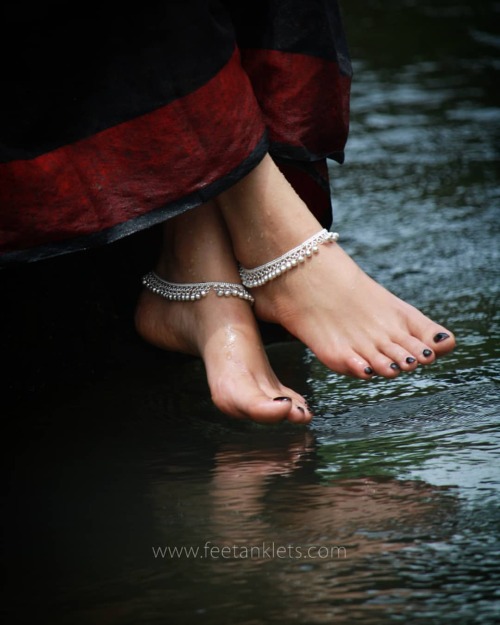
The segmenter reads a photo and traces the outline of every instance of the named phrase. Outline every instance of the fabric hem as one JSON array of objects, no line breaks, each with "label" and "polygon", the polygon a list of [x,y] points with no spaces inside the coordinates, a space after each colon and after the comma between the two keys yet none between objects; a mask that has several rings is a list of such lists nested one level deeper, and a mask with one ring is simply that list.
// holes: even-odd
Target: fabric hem
[{"label": "fabric hem", "polygon": [[199,190],[138,217],[98,232],[55,243],[50,243],[35,247],[6,253],[0,256],[0,270],[12,266],[38,261],[81,251],[111,243],[145,229],[152,227],[198,206],[212,199],[235,184],[256,167],[269,151],[269,144],[268,135],[266,131],[252,152],[235,168],[219,179]]},{"label": "fabric hem", "polygon": [[271,156],[279,158],[297,161],[312,162],[320,161],[326,159],[334,160],[340,164],[343,164],[345,159],[345,152],[342,150],[320,154],[316,154],[302,146],[292,146],[287,144],[272,142],[269,148],[269,152]]}]

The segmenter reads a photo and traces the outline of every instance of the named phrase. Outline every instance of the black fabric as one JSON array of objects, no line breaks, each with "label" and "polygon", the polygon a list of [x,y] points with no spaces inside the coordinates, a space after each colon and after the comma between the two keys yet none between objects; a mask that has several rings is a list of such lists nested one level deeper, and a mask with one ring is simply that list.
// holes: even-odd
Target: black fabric
[{"label": "black fabric", "polygon": [[24,12],[9,10],[10,2],[4,9],[2,28],[10,35],[0,40],[2,64],[2,113],[0,117],[0,162],[34,157],[61,146],[92,135],[104,129],[146,113],[194,91],[205,83],[227,63],[234,50],[234,34],[229,16],[220,3],[203,0],[187,0],[183,2],[146,2],[138,9],[136,5],[120,4],[118,11],[114,4],[102,3],[96,13],[82,5],[76,10],[70,10],[67,3],[47,3]]},{"label": "black fabric", "polygon": [[349,75],[351,71],[351,64],[347,53],[347,45],[338,4],[327,0],[257,0],[252,3],[252,10],[248,11],[248,3],[236,0],[224,0],[224,4],[230,14],[240,48],[261,48],[308,55],[338,62],[342,73]]}]

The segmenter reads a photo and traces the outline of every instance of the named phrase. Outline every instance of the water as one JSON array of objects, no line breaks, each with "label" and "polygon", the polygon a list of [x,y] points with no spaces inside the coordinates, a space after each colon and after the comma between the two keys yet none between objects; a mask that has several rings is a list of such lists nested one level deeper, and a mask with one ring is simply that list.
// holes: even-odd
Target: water
[{"label": "water", "polygon": [[[309,429],[284,426],[267,428],[229,420],[217,414],[209,401],[202,367],[195,360],[145,355],[134,345],[115,355],[124,340],[89,322],[90,354],[100,345],[107,358],[81,359],[82,327],[78,327],[68,347],[46,339],[36,354],[28,339],[19,339],[26,363],[12,375],[26,384],[5,442],[8,476],[5,546],[8,580],[3,603],[8,622],[155,624],[276,624],[495,623],[500,619],[500,444],[498,264],[500,106],[498,84],[500,38],[494,29],[500,6],[494,2],[356,2],[344,3],[354,62],[353,121],[345,165],[332,165],[336,228],[342,233],[343,244],[371,275],[455,331],[459,340],[456,352],[439,363],[395,380],[356,381],[331,374],[299,344],[274,345],[269,351],[273,365],[285,383],[306,394],[317,416]],[[64,363],[54,375],[49,346]],[[29,321],[36,326],[43,320],[45,303]]]}]

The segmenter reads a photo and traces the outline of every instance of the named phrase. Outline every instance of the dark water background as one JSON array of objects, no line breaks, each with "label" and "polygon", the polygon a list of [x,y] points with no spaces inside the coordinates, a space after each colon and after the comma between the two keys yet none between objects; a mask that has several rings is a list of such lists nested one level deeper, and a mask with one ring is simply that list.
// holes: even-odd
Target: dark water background
[{"label": "dark water background", "polygon": [[[310,428],[262,427],[233,422],[220,416],[211,405],[199,361],[157,353],[135,339],[130,324],[130,261],[105,250],[12,272],[0,278],[10,306],[2,311],[7,340],[3,357],[7,364],[3,443],[8,472],[4,540],[7,581],[2,602],[6,623],[137,624],[376,624],[381,623],[492,624],[500,620],[500,437],[498,269],[500,104],[500,2],[352,0],[343,4],[355,70],[352,106],[352,128],[344,166],[332,165],[336,226],[347,249],[372,276],[455,331],[459,346],[453,355],[432,366],[396,380],[366,383],[333,375],[298,344],[278,344],[268,350],[281,380],[306,394],[317,415]],[[199,549],[197,556],[154,556],[156,547]]]}]

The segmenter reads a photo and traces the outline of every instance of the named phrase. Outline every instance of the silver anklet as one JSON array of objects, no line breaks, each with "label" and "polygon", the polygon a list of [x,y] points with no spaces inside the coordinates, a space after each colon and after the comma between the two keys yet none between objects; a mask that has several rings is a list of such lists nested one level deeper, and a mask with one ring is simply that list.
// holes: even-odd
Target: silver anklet
[{"label": "silver anklet", "polygon": [[319,252],[319,245],[326,243],[331,243],[338,240],[339,234],[335,232],[333,233],[325,229],[314,235],[301,244],[277,258],[267,263],[252,269],[247,269],[240,266],[239,270],[243,285],[248,288],[258,287],[278,277],[282,274],[305,262],[306,259]]},{"label": "silver anklet", "polygon": [[218,297],[228,297],[232,296],[254,303],[254,297],[240,284],[236,284],[224,282],[183,283],[174,283],[166,281],[161,278],[152,270],[142,278],[142,284],[154,293],[159,295],[171,301],[197,301],[207,296],[209,292],[213,290]]}]

